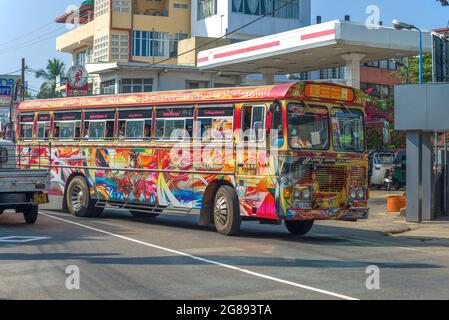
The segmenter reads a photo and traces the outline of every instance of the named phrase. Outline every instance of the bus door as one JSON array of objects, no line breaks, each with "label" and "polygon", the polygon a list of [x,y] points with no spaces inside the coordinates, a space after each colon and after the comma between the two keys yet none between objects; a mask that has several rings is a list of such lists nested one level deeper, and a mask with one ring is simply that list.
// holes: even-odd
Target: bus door
[{"label": "bus door", "polygon": [[240,132],[236,142],[236,179],[237,191],[240,201],[241,208],[245,210],[242,214],[257,217],[265,217],[265,202],[268,195],[266,176],[266,171],[268,167],[267,156],[266,130],[267,118],[267,105],[258,103],[260,104],[246,104],[241,106],[240,128]]}]

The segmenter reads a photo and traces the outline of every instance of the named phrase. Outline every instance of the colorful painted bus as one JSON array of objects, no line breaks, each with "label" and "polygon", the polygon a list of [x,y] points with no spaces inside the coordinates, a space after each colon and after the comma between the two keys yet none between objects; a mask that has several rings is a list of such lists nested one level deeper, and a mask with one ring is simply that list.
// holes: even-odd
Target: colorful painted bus
[{"label": "colorful painted bus", "polygon": [[310,230],[315,220],[355,220],[368,218],[368,162],[366,150],[363,99],[360,90],[329,83],[302,82],[268,86],[194,90],[96,96],[27,101],[20,104],[17,134],[19,159],[21,167],[48,167],[52,172],[51,195],[63,196],[63,208],[78,217],[98,217],[106,207],[128,209],[133,215],[141,217],[155,217],[163,213],[174,214],[200,214],[200,225],[215,225],[216,230],[223,235],[236,235],[240,229],[242,221],[258,221],[269,224],[285,224],[288,230],[295,235],[304,235]]}]

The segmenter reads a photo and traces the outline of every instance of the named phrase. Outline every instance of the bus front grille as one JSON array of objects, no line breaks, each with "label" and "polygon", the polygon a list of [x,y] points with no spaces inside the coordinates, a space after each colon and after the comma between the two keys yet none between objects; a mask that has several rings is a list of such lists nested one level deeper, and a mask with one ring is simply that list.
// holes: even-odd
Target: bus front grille
[{"label": "bus front grille", "polygon": [[346,181],[347,171],[345,167],[336,167],[318,166],[315,172],[316,180],[319,187],[319,191],[324,192],[341,192],[345,189]]},{"label": "bus front grille", "polygon": [[312,165],[303,165],[299,163],[295,163],[297,164],[293,164],[291,169],[292,173],[292,177],[294,184],[301,185],[307,184],[311,184],[313,182],[312,171],[313,173]]}]

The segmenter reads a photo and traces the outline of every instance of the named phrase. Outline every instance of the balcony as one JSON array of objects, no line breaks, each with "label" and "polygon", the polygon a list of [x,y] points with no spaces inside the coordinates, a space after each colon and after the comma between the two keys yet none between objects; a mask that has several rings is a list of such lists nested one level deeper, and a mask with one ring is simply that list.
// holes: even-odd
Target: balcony
[{"label": "balcony", "polygon": [[134,0],[133,6],[135,15],[151,16],[155,16],[168,17],[169,13],[169,1],[167,0],[159,2],[154,2],[148,3],[148,1],[146,0]]},{"label": "balcony", "polygon": [[95,25],[94,20],[88,23],[80,26],[56,38],[56,50],[62,52],[71,53],[78,48],[85,46],[92,46],[94,38]]}]

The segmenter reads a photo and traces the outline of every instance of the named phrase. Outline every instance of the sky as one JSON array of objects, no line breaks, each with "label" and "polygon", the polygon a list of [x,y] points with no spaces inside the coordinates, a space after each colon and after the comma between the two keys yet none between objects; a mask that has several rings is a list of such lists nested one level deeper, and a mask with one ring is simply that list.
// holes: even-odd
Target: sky
[{"label": "sky", "polygon": [[[27,66],[33,69],[44,68],[48,59],[57,58],[63,60],[67,65],[71,65],[71,55],[56,52],[55,45],[56,35],[66,32],[65,26],[54,23],[54,19],[64,13],[69,6],[79,5],[83,0],[0,0],[0,74],[6,74],[20,69],[21,57],[26,58]],[[314,24],[316,15],[321,15],[323,22],[338,19],[343,19],[346,14],[351,15],[351,21],[364,22],[367,18],[366,8],[371,5],[379,6],[380,19],[386,26],[390,26],[393,19],[402,20],[428,30],[447,26],[449,19],[449,7],[442,7],[438,0],[312,0],[312,22]],[[27,74],[29,85],[33,91],[39,88],[41,81],[35,79],[33,74]],[[28,33],[41,27],[42,28],[30,34]]]}]

